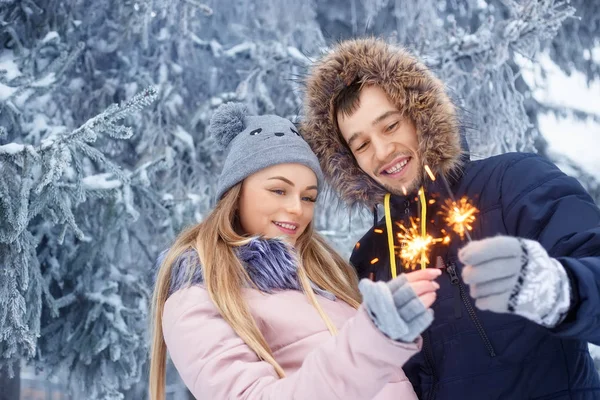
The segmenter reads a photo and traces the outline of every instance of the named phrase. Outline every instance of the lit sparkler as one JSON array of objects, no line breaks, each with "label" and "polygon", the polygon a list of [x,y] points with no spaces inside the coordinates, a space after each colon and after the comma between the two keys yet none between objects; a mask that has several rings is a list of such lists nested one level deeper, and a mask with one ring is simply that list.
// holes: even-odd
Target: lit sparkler
[{"label": "lit sparkler", "polygon": [[399,255],[402,260],[404,265],[412,269],[416,269],[417,265],[420,263],[422,267],[429,262],[428,254],[431,246],[436,243],[449,243],[449,237],[447,236],[443,238],[434,238],[430,235],[427,234],[423,235],[420,231],[416,220],[410,217],[410,225],[407,229],[402,223],[397,223],[401,230],[397,235],[401,247]]},{"label": "lit sparkler", "polygon": [[[461,240],[466,236],[469,242],[471,242],[471,238],[469,232],[473,229],[472,225],[476,218],[475,215],[478,211],[478,209],[472,205],[467,197],[463,197],[457,202],[444,175],[441,175],[441,180],[450,198],[446,200],[444,205],[441,207],[445,214],[445,220],[450,228],[460,236]],[[435,176],[427,164],[424,166],[425,170],[433,182],[435,180]]]},{"label": "lit sparkler", "polygon": [[469,201],[467,197],[463,197],[458,201],[454,201],[448,198],[442,208],[445,213],[445,220],[450,228],[459,235],[462,239],[466,236],[469,241],[472,241],[469,232],[473,229],[472,225],[476,218],[475,215],[478,211]]}]

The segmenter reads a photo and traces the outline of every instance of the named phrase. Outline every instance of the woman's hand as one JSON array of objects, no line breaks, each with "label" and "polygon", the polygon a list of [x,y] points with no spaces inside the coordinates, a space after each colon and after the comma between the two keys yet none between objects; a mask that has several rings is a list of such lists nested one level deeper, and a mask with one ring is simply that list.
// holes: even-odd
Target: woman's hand
[{"label": "woman's hand", "polygon": [[[406,279],[418,297],[427,309],[430,308],[436,299],[437,295],[437,290],[441,286],[434,280],[441,275],[441,270],[436,268],[428,268],[428,269],[413,271],[414,272],[405,273]],[[389,283],[393,293],[393,280],[389,282]]]},{"label": "woman's hand", "polygon": [[434,280],[442,271],[435,269],[417,271],[406,274],[402,274],[389,282],[373,282],[364,278],[359,284],[359,288],[363,296],[363,302],[372,320],[382,333],[393,339],[407,343],[413,342],[433,321],[433,312],[430,308],[436,297],[436,290],[440,287]]}]

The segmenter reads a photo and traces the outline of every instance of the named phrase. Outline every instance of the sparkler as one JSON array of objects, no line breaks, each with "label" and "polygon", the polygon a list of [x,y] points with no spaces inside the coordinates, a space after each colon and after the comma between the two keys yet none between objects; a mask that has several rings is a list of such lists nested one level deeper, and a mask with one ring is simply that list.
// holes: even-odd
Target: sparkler
[{"label": "sparkler", "polygon": [[472,229],[472,224],[476,219],[475,214],[479,211],[474,206],[470,204],[467,197],[463,197],[457,202],[448,198],[442,208],[445,213],[445,220],[447,223],[462,239],[466,236],[469,242],[471,242],[471,238],[469,233]]},{"label": "sparkler", "polygon": [[[442,208],[446,215],[444,219],[452,230],[458,234],[462,240],[466,236],[468,241],[471,242],[472,240],[469,233],[472,229],[472,225],[476,218],[475,215],[478,211],[478,209],[472,205],[467,197],[463,197],[457,202],[444,175],[442,175],[441,179],[450,198],[446,200]],[[435,176],[428,165],[425,165],[424,167],[431,180],[435,182]]]},{"label": "sparkler", "polygon": [[[424,270],[429,262],[428,256],[431,246],[441,243],[446,245],[450,243],[450,238],[445,229],[440,229],[443,237],[435,238],[427,233],[427,204],[436,204],[436,199],[427,200],[425,196],[424,187],[421,187],[418,192],[417,200],[419,204],[419,219],[410,218],[408,228],[402,222],[396,222],[401,231],[396,234],[400,245],[399,257],[403,260],[403,264],[409,268],[416,269],[419,263]],[[465,236],[471,241],[469,233],[475,220],[475,215],[479,210],[469,203],[468,198],[464,197],[457,202],[443,174],[441,179],[450,197],[441,208],[446,213],[445,220],[450,228],[460,235],[462,240]],[[390,200],[391,194],[387,193],[384,200],[386,227],[388,234],[388,246],[390,253],[390,268],[392,277],[396,277],[396,268],[392,229],[390,206]],[[429,166],[425,164],[424,168],[431,181],[435,181],[436,177]],[[402,192],[406,197],[407,189],[403,185]],[[383,233],[382,229],[374,229],[375,233]],[[376,258],[371,261],[372,265],[380,260]]]},{"label": "sparkler", "polygon": [[420,262],[422,269],[429,261],[428,254],[431,246],[437,243],[442,243],[447,244],[450,240],[448,236],[441,238],[434,238],[430,235],[426,234],[423,235],[419,228],[418,223],[420,221],[410,218],[410,225],[407,229],[402,223],[396,223],[402,231],[397,233],[397,235],[401,248],[399,255],[402,260],[404,265],[414,270]]}]

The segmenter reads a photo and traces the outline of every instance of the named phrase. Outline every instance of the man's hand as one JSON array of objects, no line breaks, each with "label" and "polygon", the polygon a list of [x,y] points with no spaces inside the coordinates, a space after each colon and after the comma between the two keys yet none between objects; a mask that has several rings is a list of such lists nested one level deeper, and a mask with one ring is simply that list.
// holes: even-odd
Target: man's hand
[{"label": "man's hand", "polygon": [[557,260],[550,257],[544,248],[536,241],[506,236],[499,236],[471,242],[459,251],[459,259],[465,266],[462,271],[462,277],[465,283],[469,285],[471,297],[475,299],[476,306],[481,309],[501,313],[515,313],[546,327],[553,327],[560,323],[568,311],[570,304],[570,283],[562,264]]}]

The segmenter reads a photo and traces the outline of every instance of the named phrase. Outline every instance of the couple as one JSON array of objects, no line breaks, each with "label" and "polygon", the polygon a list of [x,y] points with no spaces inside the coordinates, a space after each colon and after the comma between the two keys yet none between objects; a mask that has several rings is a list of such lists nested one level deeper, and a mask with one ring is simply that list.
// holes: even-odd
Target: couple
[{"label": "couple", "polygon": [[[600,211],[580,184],[546,160],[531,154],[507,154],[470,162],[454,107],[440,81],[415,57],[376,38],[344,41],[315,65],[308,77],[304,120],[300,133],[290,121],[274,116],[247,116],[243,107],[232,103],[220,107],[211,120],[210,133],[228,153],[218,184],[217,205],[203,222],[183,232],[161,259],[153,301],[153,336],[150,382],[151,399],[165,399],[166,350],[191,393],[199,399],[578,399],[600,399],[600,383],[586,342],[600,343]],[[445,225],[437,216],[450,190],[458,199],[467,195],[479,210],[468,244],[455,236],[447,246],[435,246],[428,269],[409,270],[387,239],[401,233],[395,221],[405,223],[418,216],[421,205],[416,199],[419,188],[438,197],[427,202],[427,234],[443,237]],[[348,265],[313,229],[312,220],[316,200],[326,180],[348,204],[376,208],[384,203],[384,215],[356,246]],[[428,165],[441,179],[426,179],[423,166]]]}]

